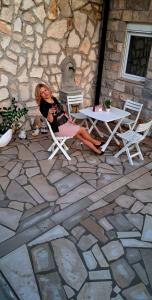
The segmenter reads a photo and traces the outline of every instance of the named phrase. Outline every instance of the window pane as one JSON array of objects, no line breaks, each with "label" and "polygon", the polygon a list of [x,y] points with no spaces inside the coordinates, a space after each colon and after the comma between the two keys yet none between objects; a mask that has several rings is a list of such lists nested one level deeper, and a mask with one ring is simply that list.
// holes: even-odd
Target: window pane
[{"label": "window pane", "polygon": [[148,63],[151,47],[152,43],[152,39],[151,37],[137,36],[133,36],[132,34],[130,41],[129,51],[126,69],[126,73],[138,76],[145,77],[146,77]]}]

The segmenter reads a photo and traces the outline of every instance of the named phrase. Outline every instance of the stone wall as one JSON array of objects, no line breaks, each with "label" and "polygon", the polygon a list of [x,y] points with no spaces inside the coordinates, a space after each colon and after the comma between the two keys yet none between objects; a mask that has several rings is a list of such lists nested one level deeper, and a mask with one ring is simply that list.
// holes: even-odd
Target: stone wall
[{"label": "stone wall", "polygon": [[77,84],[81,87],[85,100],[86,105],[91,103],[92,89],[93,83],[96,79],[96,75],[99,43],[98,43],[101,18],[102,2],[101,0],[13,0],[1,0],[0,3],[0,107],[9,104],[12,95],[21,103],[25,103],[29,110],[29,115],[33,115],[37,114],[36,104],[34,98],[34,92],[36,84],[43,81],[51,86],[55,95],[58,96],[61,79],[61,63],[66,56],[70,55],[76,60],[76,70],[75,79]]},{"label": "stone wall", "polygon": [[101,90],[101,97],[103,98],[111,92],[114,103],[118,106],[122,107],[124,103],[120,100],[130,99],[144,103],[144,107],[142,113],[141,118],[147,119],[151,118],[152,114],[152,51],[151,53],[151,57],[149,61],[148,69],[145,82],[139,82],[122,78],[120,76],[120,70],[125,38],[127,23],[133,23],[152,24],[152,0],[144,0],[111,0],[110,5],[110,10],[109,15],[107,35],[105,56],[104,67]]}]

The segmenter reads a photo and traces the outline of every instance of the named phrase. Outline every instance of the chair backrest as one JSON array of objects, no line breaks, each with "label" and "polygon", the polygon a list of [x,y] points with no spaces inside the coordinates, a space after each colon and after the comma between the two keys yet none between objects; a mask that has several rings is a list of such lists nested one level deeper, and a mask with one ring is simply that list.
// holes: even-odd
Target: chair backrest
[{"label": "chair backrest", "polygon": [[135,126],[137,122],[141,112],[143,105],[144,104],[140,103],[130,100],[126,100],[125,104],[124,105],[124,110],[131,110],[137,112],[136,118],[134,120],[134,124],[132,128],[132,130]]},{"label": "chair backrest", "polygon": [[140,103],[130,100],[126,100],[124,106],[125,111],[127,109],[132,110],[137,112],[141,111],[143,105],[144,104]]},{"label": "chair backrest", "polygon": [[138,125],[136,129],[136,132],[141,133],[143,134],[143,138],[145,138],[147,135],[152,125],[152,119],[151,121],[141,124]]},{"label": "chair backrest", "polygon": [[68,113],[70,115],[71,113],[72,105],[79,105],[82,109],[83,107],[83,95],[81,94],[77,95],[71,96],[67,96]]}]

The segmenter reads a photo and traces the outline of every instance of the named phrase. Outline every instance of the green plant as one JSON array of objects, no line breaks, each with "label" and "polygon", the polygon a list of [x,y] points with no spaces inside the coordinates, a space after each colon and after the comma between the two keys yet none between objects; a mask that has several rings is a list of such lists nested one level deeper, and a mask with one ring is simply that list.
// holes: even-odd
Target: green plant
[{"label": "green plant", "polygon": [[0,126],[0,133],[2,134],[6,132],[9,128],[17,129],[19,126],[19,122],[18,122],[21,117],[25,115],[28,111],[28,109],[26,107],[22,108],[17,107],[16,102],[14,97],[11,104],[9,107],[4,107],[1,109],[0,107],[0,119],[1,117]]},{"label": "green plant", "polygon": [[112,102],[111,99],[105,99],[104,102],[104,104],[106,108],[110,108]]}]

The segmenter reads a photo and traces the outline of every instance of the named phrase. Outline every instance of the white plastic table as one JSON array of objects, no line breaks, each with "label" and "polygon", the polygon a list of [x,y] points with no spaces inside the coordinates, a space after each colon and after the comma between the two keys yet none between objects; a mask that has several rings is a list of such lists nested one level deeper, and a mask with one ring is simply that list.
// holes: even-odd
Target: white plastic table
[{"label": "white plastic table", "polygon": [[[110,108],[110,111],[99,111],[100,107],[96,107],[96,111],[94,113],[92,107],[88,107],[88,108],[81,109],[80,112],[87,116],[92,125],[91,126],[89,129],[89,133],[91,133],[91,132],[94,128],[100,136],[103,137],[103,135],[96,125],[98,121],[103,121],[110,134],[108,139],[106,143],[102,146],[102,151],[105,151],[109,144],[112,139],[114,139],[118,146],[119,145],[120,145],[119,141],[116,139],[115,134],[117,131],[123,119],[129,116],[130,114],[129,112],[124,110],[113,107]],[[113,121],[118,121],[116,124],[116,125],[113,130],[110,127],[108,123],[109,123]]]}]

